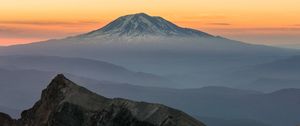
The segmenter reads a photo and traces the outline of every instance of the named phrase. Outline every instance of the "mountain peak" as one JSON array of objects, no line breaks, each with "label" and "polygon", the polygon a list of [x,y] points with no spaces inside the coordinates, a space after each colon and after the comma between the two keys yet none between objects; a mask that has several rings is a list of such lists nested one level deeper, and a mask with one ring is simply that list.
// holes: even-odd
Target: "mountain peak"
[{"label": "mountain peak", "polygon": [[63,74],[58,74],[51,82],[45,90],[43,90],[42,94],[41,101],[54,103],[54,101],[58,103],[56,104],[61,104],[61,102],[70,102],[73,104],[77,104],[82,106],[86,106],[92,109],[92,107],[96,107],[92,105],[89,106],[85,104],[83,104],[86,100],[86,102],[90,101],[90,103],[93,103],[95,101],[102,101],[107,99],[94,93],[85,88],[78,85],[73,82],[65,77]]},{"label": "mountain peak", "polygon": [[62,81],[69,81],[63,74],[59,74],[55,76],[51,83],[52,84],[57,84],[55,85],[64,84],[66,83]]},{"label": "mountain peak", "polygon": [[180,27],[173,23],[161,17],[157,16],[151,16],[145,13],[138,13],[136,14],[132,14],[123,16],[118,18],[102,28],[80,36],[90,38],[88,37],[109,36],[125,36],[130,37],[145,36],[166,36],[171,37],[169,36],[190,37],[213,37],[213,36],[203,32],[197,30],[186,28],[184,28]]},{"label": "mountain peak", "polygon": [[42,95],[42,99],[46,99],[53,98],[57,96],[59,96],[63,97],[68,94],[67,93],[66,90],[69,89],[76,87],[76,86],[73,82],[69,80],[62,74],[58,74],[51,82],[45,90],[43,91]]},{"label": "mountain peak", "polygon": [[147,17],[151,17],[151,16],[145,13],[141,12],[141,13],[132,14],[126,15],[124,16],[138,16]]}]

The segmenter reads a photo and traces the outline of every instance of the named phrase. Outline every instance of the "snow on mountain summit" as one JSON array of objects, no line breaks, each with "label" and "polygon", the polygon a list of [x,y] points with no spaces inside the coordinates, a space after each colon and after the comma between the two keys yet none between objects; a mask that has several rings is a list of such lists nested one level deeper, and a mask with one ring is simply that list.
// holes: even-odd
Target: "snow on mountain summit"
[{"label": "snow on mountain summit", "polygon": [[137,13],[139,14],[135,14],[123,16],[118,18],[102,28],[82,35],[79,37],[90,38],[101,36],[120,36],[118,37],[125,36],[129,37],[148,36],[146,35],[155,36],[168,36],[189,37],[213,37],[213,36],[203,32],[196,30],[187,28],[183,28],[176,25],[166,20],[161,17],[155,16],[150,16],[144,13]]}]

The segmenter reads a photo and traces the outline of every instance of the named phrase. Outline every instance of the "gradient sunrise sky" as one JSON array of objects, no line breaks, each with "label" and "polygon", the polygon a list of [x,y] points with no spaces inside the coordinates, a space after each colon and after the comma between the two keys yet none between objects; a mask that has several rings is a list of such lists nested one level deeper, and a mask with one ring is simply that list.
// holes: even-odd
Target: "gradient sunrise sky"
[{"label": "gradient sunrise sky", "polygon": [[300,0],[0,0],[0,45],[8,45],[26,43],[54,38],[60,38],[90,31],[101,27],[116,18],[124,15],[143,12],[151,15],[164,17],[164,18],[184,27],[189,27],[197,29],[216,35],[220,35],[229,38],[243,41],[251,43],[255,43],[273,45],[287,45],[300,44]]}]

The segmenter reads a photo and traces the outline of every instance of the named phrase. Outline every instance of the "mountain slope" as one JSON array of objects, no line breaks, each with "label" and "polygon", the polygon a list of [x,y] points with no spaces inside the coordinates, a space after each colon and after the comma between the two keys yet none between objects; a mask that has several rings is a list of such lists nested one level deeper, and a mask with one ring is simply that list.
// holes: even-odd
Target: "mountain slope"
[{"label": "mountain slope", "polygon": [[17,126],[18,125],[16,121],[16,120],[13,119],[8,115],[4,113],[1,113],[0,111],[0,122],[1,126]]},{"label": "mountain slope", "polygon": [[123,99],[110,99],[103,97],[91,92],[88,90],[73,83],[62,75],[59,75],[54,78],[50,84],[43,92],[40,100],[30,109],[22,112],[22,118],[17,121],[16,124],[21,124],[21,126],[92,126],[98,125],[105,126],[122,126],[127,125],[134,126],[138,126],[142,125],[147,126],[181,126],[185,125],[194,126],[203,126],[205,125],[180,111],[161,105],[142,102],[135,102]]}]

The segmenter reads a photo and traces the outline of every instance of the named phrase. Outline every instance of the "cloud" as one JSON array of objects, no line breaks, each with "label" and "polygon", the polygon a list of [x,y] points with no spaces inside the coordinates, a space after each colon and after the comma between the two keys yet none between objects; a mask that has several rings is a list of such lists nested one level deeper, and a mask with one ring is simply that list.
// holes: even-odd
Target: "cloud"
[{"label": "cloud", "polygon": [[285,39],[286,42],[293,42],[298,41],[299,43],[300,38],[299,36],[300,32],[300,28],[292,27],[262,27],[244,28],[225,27],[221,28],[207,28],[203,31],[209,32],[207,33],[215,34],[228,37],[228,38],[232,38],[234,39],[239,38],[237,39],[253,42],[260,40],[263,40],[260,42],[264,42],[272,43],[272,41],[274,41],[273,43],[278,43],[281,41],[282,43]]},{"label": "cloud", "polygon": [[101,22],[93,21],[78,21],[72,22],[56,21],[0,21],[0,24],[4,24],[17,25],[93,25],[98,24]]},{"label": "cloud", "polygon": [[298,27],[254,27],[250,28],[244,27],[246,28],[240,27],[230,27],[228,28],[209,28],[207,29],[222,31],[262,31],[277,32],[299,32],[300,30],[300,28]]},{"label": "cloud", "polygon": [[36,29],[20,27],[16,28],[17,27],[5,27],[0,25],[0,39],[1,37],[4,38],[54,38],[67,36],[76,34],[80,34],[82,32],[78,31],[67,30],[47,29]]},{"label": "cloud", "polygon": [[205,15],[200,15],[186,16],[182,16],[181,18],[188,20],[196,20],[194,19],[198,20],[202,20],[204,19],[211,20],[222,19],[226,19],[227,17],[223,15],[213,15],[207,14]]},{"label": "cloud", "polygon": [[221,26],[227,26],[232,24],[226,23],[208,23],[208,25],[212,25]]},{"label": "cloud", "polygon": [[77,21],[73,22],[55,21],[1,21],[0,19],[0,38],[51,38],[64,37],[72,35],[80,34],[86,32],[96,29],[101,25],[103,25],[98,22],[94,21]]}]

